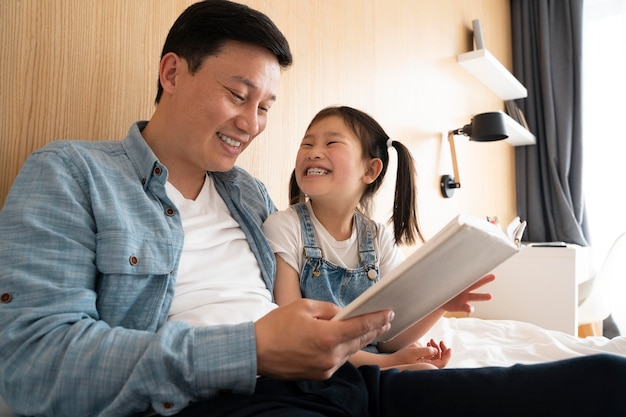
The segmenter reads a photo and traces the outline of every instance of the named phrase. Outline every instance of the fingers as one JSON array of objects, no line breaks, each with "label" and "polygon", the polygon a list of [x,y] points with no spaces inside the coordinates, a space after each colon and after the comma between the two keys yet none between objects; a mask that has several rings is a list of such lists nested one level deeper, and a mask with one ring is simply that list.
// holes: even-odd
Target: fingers
[{"label": "fingers", "polygon": [[445,341],[440,341],[439,344],[433,339],[431,339],[427,344],[428,346],[433,348],[436,350],[432,356],[432,359],[440,359],[445,355],[450,355],[451,353],[451,349],[446,346],[444,342]]},{"label": "fingers", "polygon": [[257,370],[259,374],[287,379],[326,379],[353,354],[390,328],[390,323],[393,318],[393,312],[388,310],[339,321],[330,320],[340,309],[330,303],[301,299],[275,309],[254,323],[257,349]]},{"label": "fingers", "polygon": [[386,311],[376,312],[346,320],[339,321],[334,323],[341,327],[341,333],[347,341],[355,339],[359,341],[359,349],[367,345],[374,339],[390,329],[391,323],[394,317],[394,313],[387,309]]},{"label": "fingers", "polygon": [[489,293],[469,293],[467,299],[468,297],[468,301],[487,301],[491,299],[493,294]]},{"label": "fingers", "polygon": [[429,343],[425,347],[421,347],[415,348],[415,356],[416,356],[420,359],[428,359],[433,357],[437,355],[439,350],[437,346],[434,346]]},{"label": "fingers", "polygon": [[390,323],[394,317],[393,311],[387,310],[372,313],[344,320],[334,321],[329,321],[339,312],[340,308],[332,303],[304,299],[296,301],[305,304],[310,315],[316,319],[327,321],[329,326],[336,328],[336,332],[341,338],[336,343],[343,343],[349,341],[358,341],[359,348],[367,345],[374,339],[390,329]]},{"label": "fingers", "polygon": [[391,323],[394,317],[393,311],[387,310],[371,313],[344,320],[334,321],[329,320],[336,315],[340,308],[331,303],[308,300],[301,300],[306,302],[311,315],[317,319],[323,320],[328,329],[332,329],[337,337],[336,343],[341,344],[346,343],[354,345],[355,351],[368,344],[377,337],[390,329]]},{"label": "fingers", "polygon": [[479,279],[478,281],[469,287],[449,302],[443,306],[444,310],[452,312],[462,312],[470,314],[474,311],[474,307],[469,303],[474,302],[490,301],[493,297],[491,293],[473,292],[477,289],[495,280],[495,274],[487,274]]},{"label": "fingers", "polygon": [[443,341],[441,341],[439,345],[439,347],[441,352],[449,352],[450,350],[451,349],[447,347]]},{"label": "fingers", "polygon": [[329,302],[325,302],[309,300],[297,300],[297,302],[304,303],[307,309],[314,318],[325,320],[329,320],[333,317],[340,311],[340,307],[334,304]]},{"label": "fingers", "polygon": [[476,282],[471,286],[469,287],[469,291],[471,291],[487,284],[495,280],[495,275],[491,273],[486,275],[482,277]]}]

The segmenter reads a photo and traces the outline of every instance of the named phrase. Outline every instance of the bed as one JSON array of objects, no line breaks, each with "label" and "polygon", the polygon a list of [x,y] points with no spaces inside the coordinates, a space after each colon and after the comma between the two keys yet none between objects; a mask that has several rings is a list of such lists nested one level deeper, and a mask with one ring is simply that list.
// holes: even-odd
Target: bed
[{"label": "bed", "polygon": [[[427,339],[443,340],[452,350],[452,357],[447,367],[470,368],[489,366],[508,366],[516,363],[529,364],[599,353],[610,353],[626,356],[626,336],[620,336],[610,339],[598,336],[594,337],[580,338],[557,331],[547,330],[532,324],[513,320],[486,320],[470,317],[464,318],[444,317],[435,325],[427,335]],[[0,398],[0,417],[8,417],[12,415]]]},{"label": "bed", "polygon": [[626,336],[619,336],[611,339],[600,336],[581,338],[558,331],[548,330],[529,323],[511,320],[486,320],[470,317],[464,318],[444,317],[436,324],[427,335],[427,339],[443,340],[452,350],[452,357],[447,367],[472,368],[487,366],[507,366],[518,363],[529,364],[600,353],[612,353],[626,357]]}]

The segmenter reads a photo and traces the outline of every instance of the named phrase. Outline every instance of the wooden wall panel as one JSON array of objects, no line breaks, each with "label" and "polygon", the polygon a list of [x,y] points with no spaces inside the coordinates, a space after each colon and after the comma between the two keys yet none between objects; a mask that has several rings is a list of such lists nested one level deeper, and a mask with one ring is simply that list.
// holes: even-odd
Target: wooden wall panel
[{"label": "wooden wall panel", "polygon": [[[345,104],[361,108],[374,116],[393,137],[410,147],[418,164],[421,220],[428,236],[459,211],[479,216],[497,215],[505,222],[515,216],[514,169],[514,148],[505,143],[477,144],[458,136],[456,143],[463,186],[451,200],[439,197],[439,175],[452,173],[447,143],[441,134],[468,122],[474,113],[503,109],[503,102],[456,63],[456,55],[471,49],[471,20],[481,18],[487,48],[510,69],[511,65],[509,0],[276,0],[248,0],[243,2],[267,13],[285,33],[294,51],[295,63],[282,77],[278,100],[271,112],[268,128],[240,159],[240,164],[262,179],[280,208],[287,206],[287,184],[298,143],[311,117],[322,107],[332,104]],[[151,117],[160,51],[171,22],[194,0],[161,1],[147,0],[20,0],[0,1],[0,86],[0,205],[4,200],[16,173],[29,153],[54,139],[121,139],[135,120]],[[388,180],[377,198],[377,220],[388,218],[394,181]]]}]

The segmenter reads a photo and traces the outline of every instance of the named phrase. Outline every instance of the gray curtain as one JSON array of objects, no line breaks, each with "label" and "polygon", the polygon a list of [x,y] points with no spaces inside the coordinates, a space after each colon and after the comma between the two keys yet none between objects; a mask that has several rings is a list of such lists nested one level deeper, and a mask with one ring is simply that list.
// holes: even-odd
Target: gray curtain
[{"label": "gray curtain", "polygon": [[524,113],[530,129],[537,138],[536,145],[516,147],[516,190],[518,215],[529,222],[524,240],[531,242],[562,241],[587,246],[589,242],[582,186],[581,72],[583,0],[511,0],[512,45],[514,74],[528,89],[528,98],[515,101]]}]

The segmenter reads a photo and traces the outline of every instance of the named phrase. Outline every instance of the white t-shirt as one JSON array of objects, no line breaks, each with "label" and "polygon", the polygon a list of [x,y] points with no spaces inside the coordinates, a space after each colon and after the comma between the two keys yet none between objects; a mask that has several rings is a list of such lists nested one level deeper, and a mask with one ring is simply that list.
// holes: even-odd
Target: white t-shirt
[{"label": "white t-shirt", "polygon": [[[299,273],[301,272],[304,260],[303,255],[303,243],[300,220],[295,209],[290,207],[285,210],[273,213],[263,224],[263,231],[270,243],[274,252]],[[345,268],[354,269],[359,268],[358,245],[356,230],[356,225],[353,225],[352,234],[348,240],[338,241],[333,238],[315,216],[308,201],[307,203],[318,246],[322,249],[326,261]],[[374,248],[376,252],[379,264],[380,276],[384,279],[385,274],[403,261],[405,257],[394,242],[393,235],[389,229],[383,224],[377,223],[377,230],[373,230]]]},{"label": "white t-shirt", "polygon": [[179,267],[173,302],[168,317],[169,321],[184,321],[195,326],[219,325],[255,321],[276,307],[262,277],[257,261],[248,244],[245,236],[239,225],[231,216],[227,207],[215,188],[211,177],[207,175],[203,188],[195,200],[185,199],[176,188],[168,182],[166,186],[166,192],[180,212],[184,234],[184,245]]}]

